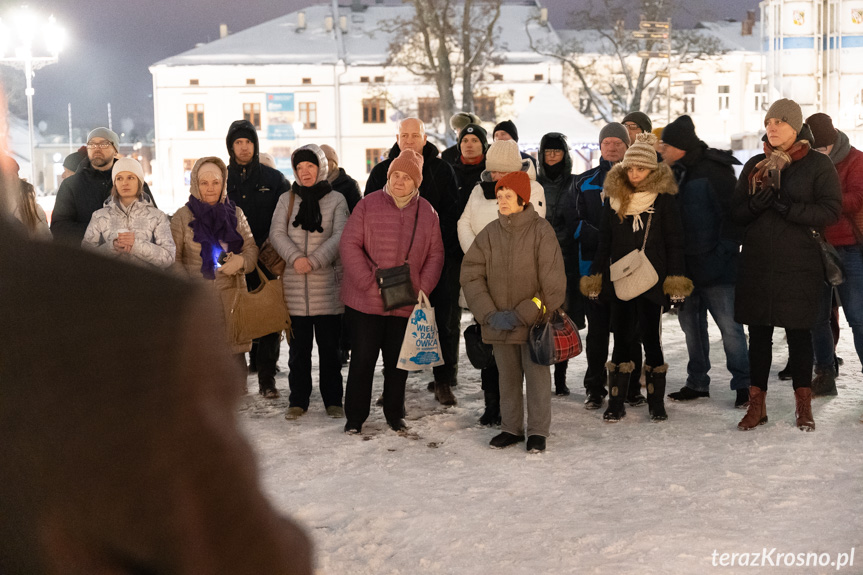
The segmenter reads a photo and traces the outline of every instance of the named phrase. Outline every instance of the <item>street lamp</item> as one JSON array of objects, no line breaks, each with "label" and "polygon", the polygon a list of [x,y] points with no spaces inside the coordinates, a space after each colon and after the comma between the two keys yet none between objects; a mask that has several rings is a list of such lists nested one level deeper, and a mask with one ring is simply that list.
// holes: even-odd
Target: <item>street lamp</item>
[{"label": "street lamp", "polygon": [[[63,29],[58,26],[53,15],[46,19],[33,12],[25,5],[5,18],[0,20],[0,63],[24,70],[26,81],[25,93],[27,97],[31,176],[31,183],[35,184],[35,144],[32,100],[34,93],[32,82],[35,70],[57,62],[65,35]],[[37,42],[38,35],[42,36],[42,42]]]}]

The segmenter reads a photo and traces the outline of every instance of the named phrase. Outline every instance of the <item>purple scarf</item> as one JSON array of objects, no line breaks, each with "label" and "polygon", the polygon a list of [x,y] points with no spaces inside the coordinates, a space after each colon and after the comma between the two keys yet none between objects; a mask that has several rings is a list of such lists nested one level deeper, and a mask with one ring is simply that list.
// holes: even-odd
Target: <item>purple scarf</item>
[{"label": "purple scarf", "polygon": [[188,225],[193,231],[193,240],[200,243],[202,263],[201,270],[203,277],[207,279],[215,279],[215,263],[222,249],[219,241],[227,243],[228,251],[238,254],[242,252],[244,240],[237,230],[236,204],[229,200],[224,203],[218,203],[212,206],[190,195],[189,201],[185,204],[191,211],[194,218]]}]

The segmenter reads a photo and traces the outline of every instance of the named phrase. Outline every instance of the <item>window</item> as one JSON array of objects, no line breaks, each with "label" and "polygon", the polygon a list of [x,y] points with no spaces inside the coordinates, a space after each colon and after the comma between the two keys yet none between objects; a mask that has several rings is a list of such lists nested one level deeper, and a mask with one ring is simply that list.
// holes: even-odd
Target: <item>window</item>
[{"label": "window", "polygon": [[197,79],[190,79],[189,81],[189,85],[199,85],[199,80]]},{"label": "window", "polygon": [[438,118],[440,113],[439,108],[440,101],[439,98],[418,98],[418,116],[424,123],[428,124]]},{"label": "window", "polygon": [[497,73],[492,73],[492,79],[495,81],[503,81],[503,74]]},{"label": "window", "polygon": [[383,76],[375,76],[374,81],[377,83],[382,83],[385,81],[385,77]]},{"label": "window", "polygon": [[371,149],[366,149],[366,174],[370,173],[375,165],[384,159],[385,149],[381,148],[375,148]]},{"label": "window", "polygon": [[255,78],[247,78],[246,80],[246,84],[249,85],[255,85],[256,83],[256,82]]},{"label": "window", "polygon": [[755,99],[754,100],[754,111],[762,111],[767,109],[768,100],[767,99],[767,84],[758,84],[754,86]]},{"label": "window", "polygon": [[302,84],[310,84],[312,83],[312,79],[307,77],[303,77],[305,78],[302,78]]},{"label": "window", "polygon": [[261,128],[261,103],[243,103],[243,118],[248,121],[257,129]]},{"label": "window", "polygon": [[719,85],[718,88],[718,110],[730,109],[730,86],[726,85]]},{"label": "window", "polygon": [[187,104],[186,108],[187,112],[187,131],[204,131],[204,104]]},{"label": "window", "polygon": [[684,108],[684,114],[688,114],[695,113],[695,97],[697,84],[692,81],[684,81],[683,88],[684,98],[683,96]]},{"label": "window", "polygon": [[383,98],[362,99],[363,111],[363,123],[385,123],[386,100]]},{"label": "window", "polygon": [[317,121],[316,102],[300,102],[298,105],[299,119],[302,123],[304,129],[317,129]]},{"label": "window", "polygon": [[369,81],[369,76],[361,76],[360,78],[360,82],[363,83],[368,83]]},{"label": "window", "polygon": [[474,98],[474,112],[484,121],[493,122],[496,118],[496,112],[495,108],[496,102],[496,98],[492,96],[479,96]]},{"label": "window", "polygon": [[535,74],[534,77],[534,81],[543,81],[544,79],[544,75],[542,74]]}]

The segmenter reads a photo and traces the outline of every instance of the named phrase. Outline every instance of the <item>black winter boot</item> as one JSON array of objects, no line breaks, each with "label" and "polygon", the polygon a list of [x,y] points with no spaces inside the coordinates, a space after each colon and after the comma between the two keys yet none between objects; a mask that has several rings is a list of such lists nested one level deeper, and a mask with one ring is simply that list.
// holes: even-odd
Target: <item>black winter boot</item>
[{"label": "black winter boot", "polygon": [[627,362],[617,365],[611,362],[605,365],[608,372],[608,380],[609,398],[608,407],[603,415],[603,419],[608,422],[616,422],[625,417],[626,413],[624,401],[626,397],[628,387],[631,375],[634,369],[634,362]]},{"label": "black winter boot", "polygon": [[555,364],[554,369],[554,375],[555,395],[560,396],[566,396],[570,395],[570,391],[566,383],[566,372],[568,364],[568,360]]},{"label": "black winter boot", "polygon": [[484,391],[485,410],[479,420],[479,423],[484,426],[492,426],[501,424],[500,404],[500,394],[496,392]]},{"label": "black winter boot", "polygon": [[638,407],[643,405],[646,403],[646,399],[641,392],[641,371],[632,370],[633,371],[630,377],[630,381],[626,401],[627,404],[632,407]]},{"label": "black winter boot", "polygon": [[607,372],[604,368],[597,374],[593,374],[589,367],[584,378],[585,396],[584,407],[588,410],[593,410],[601,408],[603,403],[604,398],[607,394],[605,386],[608,377]]},{"label": "black winter boot", "polygon": [[838,395],[836,384],[836,371],[834,365],[826,368],[815,367],[815,375],[811,383],[811,387],[812,397],[834,396]]},{"label": "black winter boot", "polygon": [[656,367],[645,366],[645,374],[648,394],[647,399],[651,422],[666,421],[668,417],[664,405],[664,398],[666,386],[666,380],[668,365],[664,364]]}]

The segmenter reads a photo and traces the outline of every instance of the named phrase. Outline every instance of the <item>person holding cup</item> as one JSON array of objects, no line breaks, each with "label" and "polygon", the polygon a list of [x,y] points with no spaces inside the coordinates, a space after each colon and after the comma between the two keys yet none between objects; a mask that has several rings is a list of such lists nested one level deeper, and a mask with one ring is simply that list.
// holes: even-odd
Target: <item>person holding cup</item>
[{"label": "person holding cup", "polygon": [[144,182],[143,170],[139,162],[131,158],[121,158],[115,162],[112,171],[113,186],[110,195],[101,208],[94,213],[88,225],[81,246],[95,249],[107,255],[124,258],[131,262],[161,268],[169,268],[174,262],[176,251],[167,215],[155,207],[143,190]]}]

